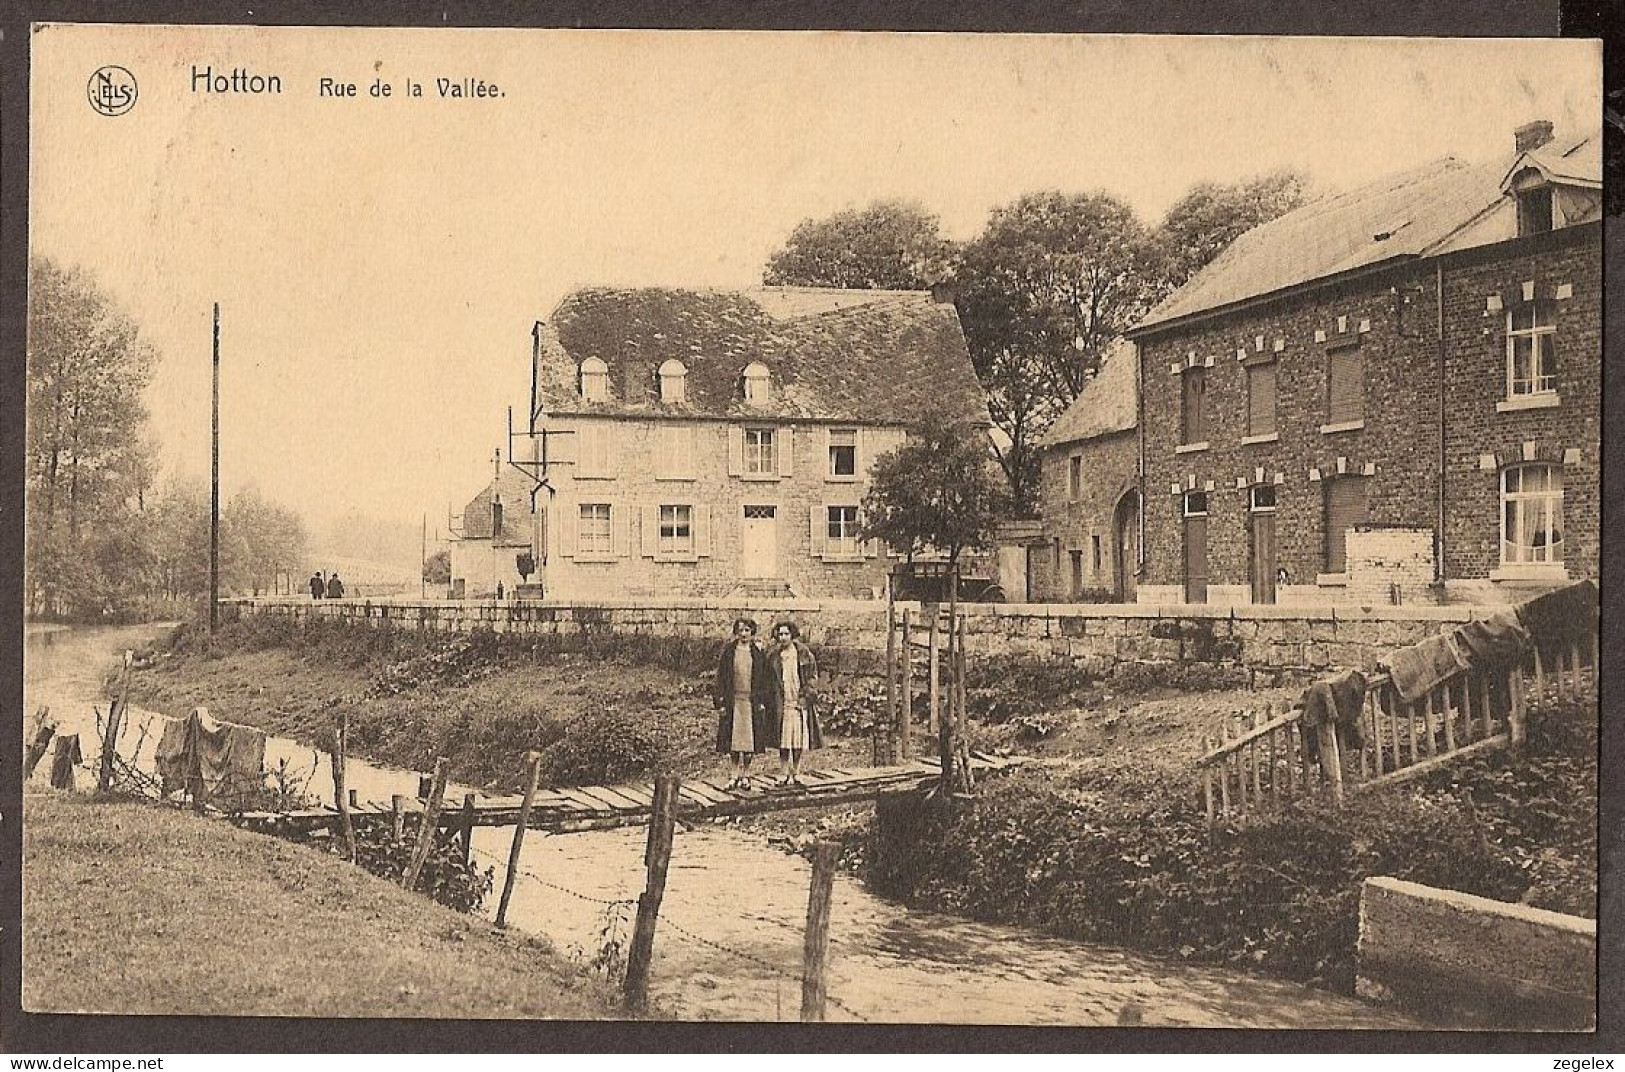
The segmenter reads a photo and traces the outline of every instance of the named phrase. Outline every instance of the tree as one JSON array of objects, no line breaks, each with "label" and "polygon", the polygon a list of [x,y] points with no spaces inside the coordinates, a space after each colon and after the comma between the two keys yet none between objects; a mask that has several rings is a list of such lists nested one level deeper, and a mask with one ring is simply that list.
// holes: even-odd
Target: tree
[{"label": "tree", "polygon": [[1159,299],[1184,284],[1242,234],[1307,202],[1310,187],[1307,177],[1298,171],[1280,170],[1232,184],[1198,183],[1168,210],[1155,235],[1148,268],[1151,288]]},{"label": "tree", "polygon": [[31,261],[28,314],[26,487],[27,493],[27,599],[30,612],[90,616],[122,612],[149,588],[149,561],[143,551],[141,515],[153,474],[143,398],[155,357],[133,323],[82,269],[64,269],[45,257]]},{"label": "tree", "polygon": [[924,290],[943,280],[948,274],[954,246],[940,235],[938,218],[913,201],[879,201],[862,210],[843,210],[821,220],[806,219],[794,229],[784,247],[770,257],[764,273],[764,284],[865,289]]},{"label": "tree", "polygon": [[250,591],[254,596],[274,586],[277,573],[303,563],[306,556],[307,534],[302,518],[290,509],[265,499],[255,487],[250,486],[236,493],[225,507],[222,519],[222,581],[228,588]]},{"label": "tree", "polygon": [[1017,512],[1031,513],[1037,505],[1036,441],[1095,373],[1108,347],[1144,313],[1150,293],[1144,271],[1149,233],[1128,205],[1104,193],[1071,194],[1045,192],[1026,195],[993,211],[984,232],[962,249],[955,276],[956,301],[976,370],[989,396],[990,412],[1005,441],[997,445],[997,457],[1008,478]]},{"label": "tree", "polygon": [[431,584],[449,584],[451,579],[450,555],[448,550],[441,550],[425,559],[422,576],[424,581]]},{"label": "tree", "polygon": [[927,415],[905,444],[875,459],[862,505],[861,539],[878,539],[910,558],[927,549],[945,553],[950,570],[956,569],[962,551],[991,549],[1009,494],[990,453],[986,435],[978,427],[936,414]]}]

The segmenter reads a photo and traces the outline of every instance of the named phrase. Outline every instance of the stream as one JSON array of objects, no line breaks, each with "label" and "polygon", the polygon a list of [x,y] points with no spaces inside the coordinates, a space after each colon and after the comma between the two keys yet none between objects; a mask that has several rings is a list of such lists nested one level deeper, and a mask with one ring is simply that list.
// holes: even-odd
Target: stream
[{"label": "stream", "polygon": [[[1131,1022],[1150,1027],[1380,1029],[1419,1027],[1396,1012],[1268,976],[1180,962],[1096,944],[1054,938],[1024,929],[906,908],[872,894],[854,877],[841,873],[834,882],[828,967],[830,1021],[1097,1026]],[[809,863],[737,828],[709,824],[678,831],[656,933],[650,995],[662,1013],[684,1020],[798,1021],[802,938],[810,876]],[[610,940],[628,944],[636,897],[644,885],[644,827],[557,835],[528,831],[509,914],[509,926],[547,936],[559,950],[589,960]],[[93,705],[103,706],[102,682],[123,649],[148,643],[163,626],[25,630],[24,704],[27,715],[47,703],[63,734],[78,732],[88,761],[98,752]],[[291,740],[272,737],[266,744],[267,769],[285,761],[313,797],[332,799],[327,757]],[[346,766],[347,783],[363,799],[387,804],[391,793],[416,794],[417,774],[351,759]],[[477,862],[495,869],[497,887],[488,899],[487,914],[494,916],[513,828],[476,828],[473,847]],[[151,713],[134,707],[119,750],[128,757]],[[138,763],[149,768],[158,733],[156,727],[141,744]],[[458,802],[467,787],[451,786],[446,799]],[[34,777],[42,782],[50,766],[48,756]],[[80,788],[94,783],[81,771]]]}]

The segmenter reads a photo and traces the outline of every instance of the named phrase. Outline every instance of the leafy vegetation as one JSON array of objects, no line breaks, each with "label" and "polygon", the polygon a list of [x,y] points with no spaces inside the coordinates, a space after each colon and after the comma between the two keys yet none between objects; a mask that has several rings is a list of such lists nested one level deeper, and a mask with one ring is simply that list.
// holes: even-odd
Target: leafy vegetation
[{"label": "leafy vegetation", "polygon": [[983,786],[975,799],[947,818],[933,809],[885,808],[877,821],[869,875],[878,888],[918,905],[1037,927],[1065,937],[1112,942],[1198,960],[1261,968],[1340,990],[1352,990],[1360,882],[1378,874],[1584,915],[1596,914],[1596,711],[1574,707],[1547,710],[1532,721],[1528,756],[1486,755],[1415,784],[1355,796],[1342,810],[1312,801],[1254,821],[1209,829],[1196,787],[1186,775],[1161,769],[1105,768],[1056,780],[1052,770],[1031,771]]}]

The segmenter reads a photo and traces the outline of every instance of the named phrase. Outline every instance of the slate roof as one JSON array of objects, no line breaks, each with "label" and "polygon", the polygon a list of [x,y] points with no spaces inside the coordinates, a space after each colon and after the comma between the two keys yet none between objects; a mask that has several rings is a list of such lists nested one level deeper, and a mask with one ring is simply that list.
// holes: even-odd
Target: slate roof
[{"label": "slate roof", "polygon": [[[539,402],[549,415],[615,415],[838,420],[891,425],[911,423],[936,404],[958,419],[988,423],[985,397],[973,369],[957,313],[951,304],[934,302],[929,292],[800,288],[763,288],[735,291],[702,291],[666,288],[619,289],[593,288],[568,294],[543,325],[538,377]],[[583,400],[578,391],[578,364],[589,356],[602,359],[609,366],[609,398],[600,404]],[[679,359],[687,369],[685,401],[668,405],[659,401],[656,371],[667,359]],[[745,405],[741,388],[742,369],[755,360],[769,367],[772,389],[766,403]]]},{"label": "slate roof", "polygon": [[1040,446],[1055,447],[1082,440],[1134,429],[1137,423],[1137,401],[1138,369],[1134,344],[1119,339],[1106,353],[1096,374],[1041,439]]},{"label": "slate roof", "polygon": [[532,481],[526,475],[505,466],[501,476],[485,487],[464,506],[462,513],[462,540],[490,540],[492,533],[492,500],[494,490],[500,488],[504,510],[503,534],[496,546],[530,547],[534,515],[531,510],[530,496]]},{"label": "slate roof", "polygon": [[[1129,334],[1135,337],[1163,325],[1315,280],[1396,259],[1429,256],[1516,237],[1516,205],[1502,192],[1502,182],[1524,154],[1511,153],[1488,162],[1472,164],[1450,157],[1388,176],[1345,193],[1323,197],[1241,235],[1190,281],[1151,311]],[[1554,171],[1594,185],[1601,180],[1600,131],[1582,135],[1558,136],[1531,154]]]}]

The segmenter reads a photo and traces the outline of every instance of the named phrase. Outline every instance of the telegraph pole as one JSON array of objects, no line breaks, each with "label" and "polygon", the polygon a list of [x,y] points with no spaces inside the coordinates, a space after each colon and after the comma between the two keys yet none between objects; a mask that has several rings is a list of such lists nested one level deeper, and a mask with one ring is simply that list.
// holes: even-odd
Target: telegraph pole
[{"label": "telegraph pole", "polygon": [[426,511],[422,516],[420,536],[420,600],[426,599]]},{"label": "telegraph pole", "polygon": [[215,302],[213,306],[211,453],[212,457],[211,478],[210,562],[209,571],[209,630],[211,634],[216,631],[218,624],[219,572],[219,408],[220,358],[220,303]]}]

